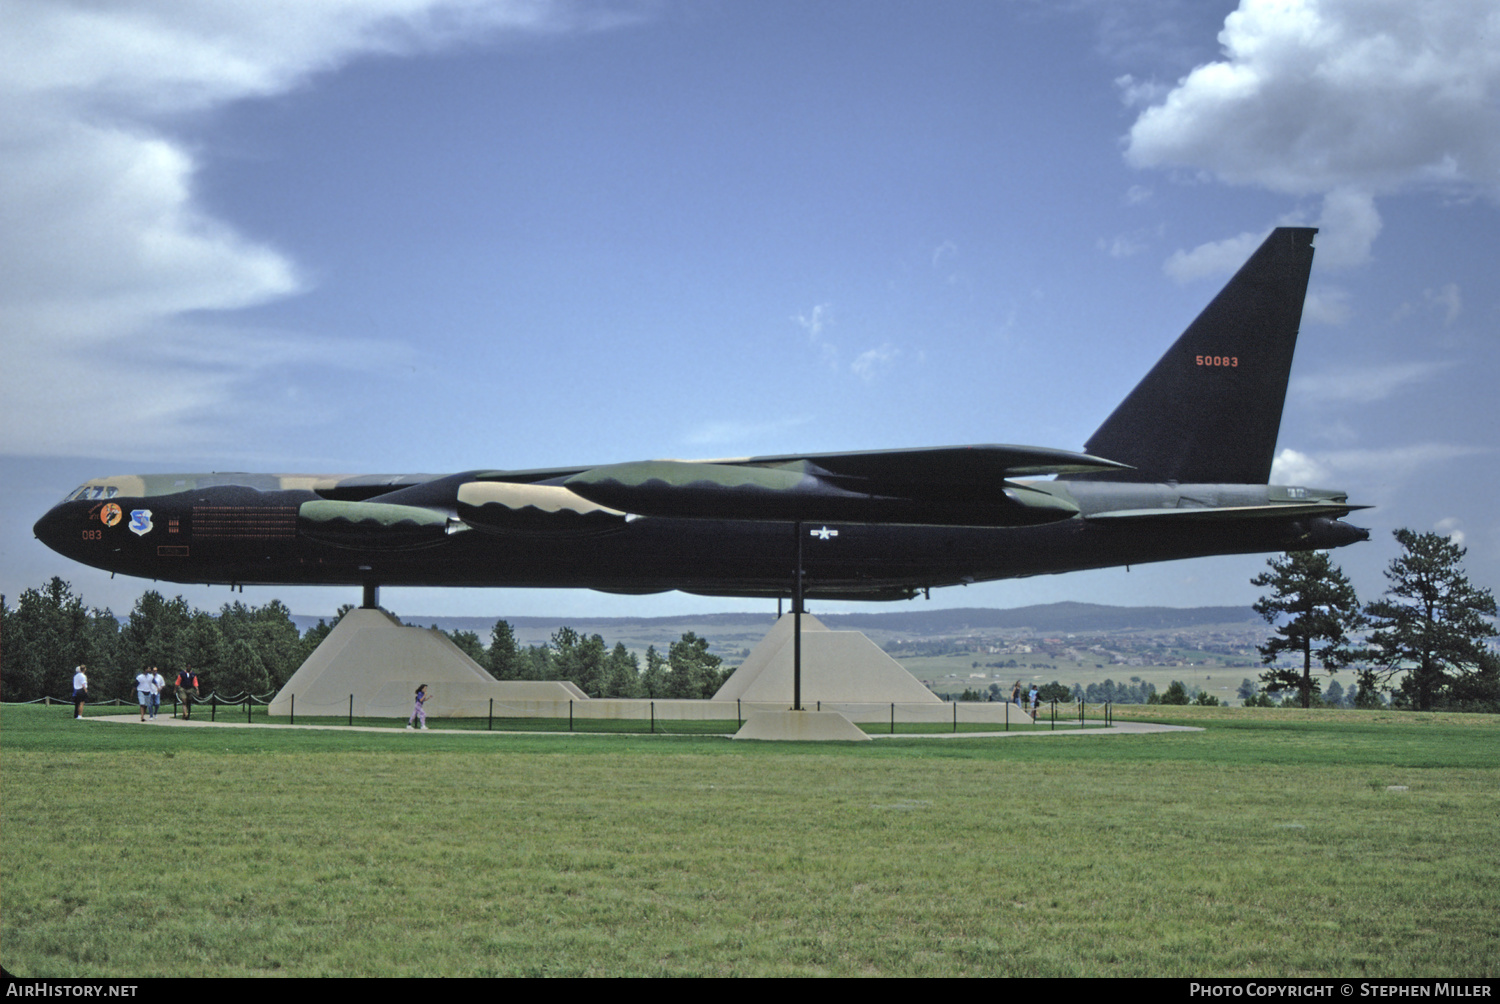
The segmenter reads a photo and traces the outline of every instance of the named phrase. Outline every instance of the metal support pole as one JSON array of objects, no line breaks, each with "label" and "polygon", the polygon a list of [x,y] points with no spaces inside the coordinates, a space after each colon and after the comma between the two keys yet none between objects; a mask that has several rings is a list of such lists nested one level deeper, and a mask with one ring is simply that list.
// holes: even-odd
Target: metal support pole
[{"label": "metal support pole", "polygon": [[802,522],[798,520],[793,523],[796,540],[796,562],[794,576],[794,691],[793,710],[801,711],[801,619],[804,604]]}]

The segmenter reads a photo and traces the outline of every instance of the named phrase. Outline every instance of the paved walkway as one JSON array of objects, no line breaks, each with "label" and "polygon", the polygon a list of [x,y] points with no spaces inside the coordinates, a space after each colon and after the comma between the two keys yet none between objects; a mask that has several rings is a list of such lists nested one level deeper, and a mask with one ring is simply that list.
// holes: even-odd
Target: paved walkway
[{"label": "paved walkway", "polygon": [[[1078,728],[1074,727],[1043,731],[1019,731],[916,733],[870,733],[871,739],[949,739],[1037,737],[1081,735],[1099,736],[1181,732],[1202,732],[1203,728],[1136,722],[1118,722],[1108,727]],[[301,725],[272,723],[250,723],[232,720],[233,710],[225,707],[225,718],[212,722],[202,715],[185,721],[165,715],[153,720],[141,721],[138,714],[92,716],[85,720],[124,724],[137,724],[153,727],[284,729],[363,732],[388,734],[407,730],[393,727],[316,724]],[[511,735],[554,736],[650,736],[731,737],[731,734],[695,733],[574,732],[449,729],[427,729],[428,735],[490,737]],[[422,730],[412,730],[415,735]]]}]

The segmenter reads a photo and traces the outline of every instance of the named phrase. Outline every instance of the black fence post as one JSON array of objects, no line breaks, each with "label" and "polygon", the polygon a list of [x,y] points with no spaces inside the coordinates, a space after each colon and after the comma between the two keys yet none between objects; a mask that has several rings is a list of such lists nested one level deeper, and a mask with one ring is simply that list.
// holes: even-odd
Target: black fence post
[{"label": "black fence post", "polygon": [[891,702],[890,734],[894,734],[895,728],[895,702]]},{"label": "black fence post", "polygon": [[569,717],[568,721],[570,734],[574,730],[573,721],[573,700],[569,699]]},{"label": "black fence post", "polygon": [[289,724],[295,724],[295,695],[291,695],[290,703]]},{"label": "black fence post", "polygon": [[354,696],[351,692],[349,706],[348,724],[352,727],[352,723],[354,703]]},{"label": "black fence post", "polygon": [[216,691],[211,698],[211,722],[216,720],[216,710],[218,701]]},{"label": "black fence post", "polygon": [[489,731],[493,731],[493,707],[494,701],[493,697],[489,699],[489,710],[487,730]]}]

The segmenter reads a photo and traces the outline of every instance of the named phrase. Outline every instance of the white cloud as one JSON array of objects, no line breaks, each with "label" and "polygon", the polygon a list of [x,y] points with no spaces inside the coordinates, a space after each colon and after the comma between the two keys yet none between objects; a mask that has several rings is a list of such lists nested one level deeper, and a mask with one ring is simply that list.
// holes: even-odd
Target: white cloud
[{"label": "white cloud", "polygon": [[1349,267],[1363,264],[1369,260],[1371,248],[1383,225],[1370,192],[1341,185],[1324,195],[1321,215],[1316,224],[1320,229],[1316,242],[1316,259],[1320,267]]},{"label": "white cloud", "polygon": [[795,417],[762,422],[718,421],[709,422],[687,432],[683,437],[683,441],[694,446],[709,446],[721,444],[739,444],[764,439],[779,438],[783,434],[811,421],[806,417]]},{"label": "white cloud", "polygon": [[1461,521],[1456,517],[1448,517],[1437,521],[1434,525],[1434,531],[1447,537],[1451,542],[1460,547],[1464,545],[1466,537],[1459,525]]},{"label": "white cloud", "polygon": [[1127,107],[1139,107],[1151,105],[1167,96],[1171,92],[1169,87],[1156,81],[1148,81],[1138,80],[1129,73],[1115,79],[1115,84],[1120,94],[1121,100]]},{"label": "white cloud", "polygon": [[[1319,264],[1348,267],[1366,262],[1381,225],[1374,198],[1413,186],[1436,186],[1500,200],[1500,5],[1445,0],[1243,0],[1221,30],[1222,59],[1197,67],[1163,97],[1155,98],[1133,80],[1116,81],[1128,99],[1151,100],[1127,135],[1126,158],[1135,167],[1182,167],[1209,173],[1223,181],[1301,196],[1323,195]],[[1172,256],[1166,270],[1180,280],[1200,274],[1230,245],[1240,246],[1246,235]]]},{"label": "white cloud", "polygon": [[1426,381],[1450,368],[1451,364],[1443,362],[1413,362],[1395,364],[1345,368],[1336,373],[1313,376],[1300,376],[1292,379],[1289,386],[1290,393],[1298,398],[1326,403],[1358,402],[1369,403],[1385,400],[1404,390]]},{"label": "white cloud", "polygon": [[1304,319],[1332,325],[1341,325],[1346,323],[1351,313],[1348,291],[1335,287],[1311,287],[1305,298],[1303,312]]},{"label": "white cloud", "polygon": [[[194,201],[196,160],[187,143],[169,134],[167,115],[282,93],[361,55],[402,53],[448,44],[501,28],[552,29],[601,25],[609,20],[585,7],[520,0],[263,0],[251,3],[222,0],[111,0],[107,3],[3,0],[0,11],[0,265],[0,452],[37,454],[95,453],[146,439],[198,444],[211,434],[204,422],[232,410],[265,359],[330,355],[303,342],[243,329],[184,326],[180,319],[189,312],[229,311],[292,295],[306,283],[287,253],[242,235]],[[112,419],[101,423],[99,403],[110,402]]]},{"label": "white cloud", "polygon": [[1382,449],[1337,450],[1313,454],[1285,448],[1279,451],[1273,461],[1271,483],[1323,487],[1349,486],[1347,482],[1401,483],[1408,480],[1424,468],[1490,451],[1482,448],[1443,443],[1425,443]]},{"label": "white cloud", "polygon": [[1164,264],[1164,271],[1177,282],[1184,283],[1208,276],[1230,274],[1237,270],[1265,239],[1267,232],[1251,233],[1246,232],[1237,237],[1215,242],[1205,243],[1187,252],[1179,250],[1171,255]]},{"label": "white cloud", "polygon": [[810,344],[818,349],[823,363],[831,368],[838,368],[839,353],[836,345],[824,337],[824,330],[834,323],[832,313],[831,304],[826,302],[815,305],[808,313],[795,315],[792,319],[807,332]]},{"label": "white cloud", "polygon": [[861,353],[851,364],[851,370],[862,380],[868,383],[873,380],[878,373],[896,360],[901,354],[901,350],[887,342],[879,346]]},{"label": "white cloud", "polygon": [[826,303],[816,304],[807,314],[794,315],[793,320],[808,332],[810,340],[816,342],[820,340],[832,304]]},{"label": "white cloud", "polygon": [[1320,486],[1329,482],[1332,476],[1327,468],[1312,457],[1298,451],[1287,448],[1278,452],[1274,458],[1269,483],[1308,486]]},{"label": "white cloud", "polygon": [[1344,186],[1376,192],[1424,181],[1468,184],[1500,196],[1500,118],[1494,95],[1500,83],[1500,8],[1490,3],[1443,0],[1245,0],[1227,18],[1219,37],[1225,58],[1194,69],[1167,97],[1141,114],[1130,132],[1126,157],[1138,167],[1177,165],[1209,170],[1227,181],[1298,194],[1324,193]]},{"label": "white cloud", "polygon": [[1454,283],[1447,283],[1438,290],[1424,289],[1424,296],[1429,304],[1443,311],[1445,326],[1454,324],[1462,310],[1462,301],[1458,286]]},{"label": "white cloud", "polygon": [[1098,238],[1096,242],[1097,248],[1113,257],[1119,258],[1132,256],[1144,250],[1146,246],[1143,242],[1130,235],[1118,235],[1112,239]]}]

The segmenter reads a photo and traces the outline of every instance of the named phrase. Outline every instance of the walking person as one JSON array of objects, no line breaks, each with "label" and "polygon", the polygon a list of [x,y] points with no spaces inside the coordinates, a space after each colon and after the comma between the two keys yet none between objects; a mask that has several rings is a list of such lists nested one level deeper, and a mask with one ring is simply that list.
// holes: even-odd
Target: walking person
[{"label": "walking person", "polygon": [[155,680],[156,676],[154,667],[140,673],[136,677],[137,698],[140,709],[140,718],[142,722],[146,721],[152,697],[152,693],[155,688]]},{"label": "walking person", "polygon": [[149,718],[155,721],[160,706],[161,692],[167,683],[160,673],[158,668],[154,666],[150,670],[153,685],[150,695]]},{"label": "walking person", "polygon": [[190,701],[198,698],[199,680],[190,667],[186,667],[177,674],[175,680],[176,694],[183,707],[183,720],[190,720]]},{"label": "walking person", "polygon": [[85,665],[81,664],[76,667],[73,682],[73,699],[75,706],[75,720],[81,720],[83,707],[88,698]]},{"label": "walking person", "polygon": [[413,729],[415,721],[420,721],[420,730],[427,730],[425,710],[425,703],[428,697],[426,684],[424,683],[416,689],[414,700],[414,710],[406,725],[406,729]]}]

